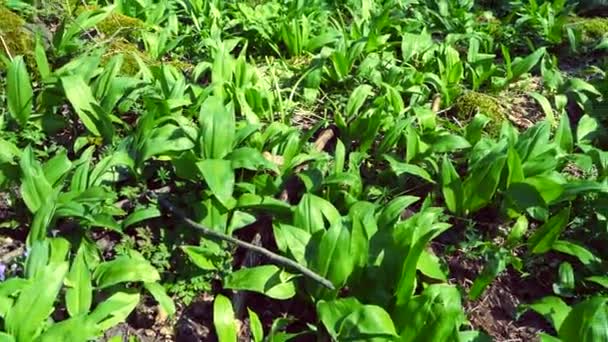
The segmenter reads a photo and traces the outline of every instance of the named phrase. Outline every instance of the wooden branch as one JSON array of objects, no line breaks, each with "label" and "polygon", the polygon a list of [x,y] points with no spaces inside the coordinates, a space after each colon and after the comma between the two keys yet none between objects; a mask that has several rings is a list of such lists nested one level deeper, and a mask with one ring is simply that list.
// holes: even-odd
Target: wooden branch
[{"label": "wooden branch", "polygon": [[160,205],[183,221],[189,226],[198,230],[205,236],[218,239],[238,246],[263,255],[275,263],[279,264],[298,271],[307,277],[330,289],[334,290],[335,288],[333,284],[328,280],[317,274],[313,271],[299,264],[292,260],[272,252],[262,247],[238,239],[220,232],[209,229],[197,223],[190,219],[182,212],[165,199],[157,196],[151,191],[152,196],[157,198]]}]

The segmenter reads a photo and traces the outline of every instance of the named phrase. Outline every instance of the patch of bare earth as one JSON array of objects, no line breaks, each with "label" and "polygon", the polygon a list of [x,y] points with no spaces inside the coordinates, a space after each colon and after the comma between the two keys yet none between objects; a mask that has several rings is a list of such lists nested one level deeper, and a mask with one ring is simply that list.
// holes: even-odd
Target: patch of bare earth
[{"label": "patch of bare earth", "polygon": [[[489,335],[497,342],[520,342],[539,341],[538,333],[543,332],[553,333],[553,329],[542,317],[532,312],[528,312],[517,318],[517,309],[520,305],[530,303],[551,293],[551,283],[552,275],[546,275],[541,272],[535,274],[530,277],[524,277],[515,270],[508,268],[490,285],[479,299],[472,301],[464,298],[463,303],[468,319],[474,328],[483,331]],[[468,292],[475,279],[483,269],[483,261],[470,259],[464,253],[458,252],[448,257],[448,263],[451,277],[450,282],[457,285]]]}]

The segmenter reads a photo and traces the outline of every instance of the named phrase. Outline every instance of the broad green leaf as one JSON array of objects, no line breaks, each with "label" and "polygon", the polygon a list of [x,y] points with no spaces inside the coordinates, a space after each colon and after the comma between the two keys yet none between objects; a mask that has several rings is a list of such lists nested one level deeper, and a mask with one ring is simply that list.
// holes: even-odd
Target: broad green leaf
[{"label": "broad green leaf", "polygon": [[579,261],[589,269],[593,270],[603,261],[598,257],[596,256],[590,251],[585,247],[580,244],[573,242],[561,240],[558,240],[553,243],[552,248],[553,250],[576,257]]},{"label": "broad green leaf", "polygon": [[441,263],[441,260],[436,255],[429,251],[423,250],[418,261],[417,266],[417,270],[426,276],[435,279],[441,280],[447,282],[448,279],[445,268]]},{"label": "broad green leaf", "polygon": [[467,179],[463,182],[464,206],[469,212],[474,212],[482,208],[491,201],[497,189],[502,171],[507,159],[506,156],[498,156],[491,154],[472,169]]},{"label": "broad green leaf", "polygon": [[154,282],[160,280],[160,276],[157,270],[146,260],[127,256],[120,256],[113,260],[102,263],[94,270],[93,276],[98,288],[102,289],[119,283],[128,282]]},{"label": "broad green leaf", "polygon": [[446,155],[443,159],[441,173],[442,193],[447,207],[452,213],[459,214],[462,212],[464,203],[464,198],[462,182],[459,177],[451,161]]},{"label": "broad green leaf", "polygon": [[493,342],[492,338],[488,335],[484,333],[479,331],[472,330],[470,331],[463,331],[459,332],[458,341],[461,342]]},{"label": "broad green leaf", "polygon": [[232,197],[234,189],[235,177],[230,160],[212,159],[206,159],[197,163],[196,163],[205,181],[214,195],[224,206],[229,207],[229,201]]},{"label": "broad green leaf", "polygon": [[68,157],[66,149],[61,151],[48,161],[47,161],[43,167],[44,176],[53,187],[60,186],[59,182],[62,178],[72,167],[72,163]]},{"label": "broad green leaf", "polygon": [[16,56],[8,67],[6,78],[6,83],[7,90],[6,94],[8,110],[14,119],[18,122],[20,126],[25,126],[32,113],[34,97],[30,79],[23,56]]},{"label": "broad green leaf", "polygon": [[529,223],[525,215],[520,215],[517,219],[515,223],[511,229],[507,238],[507,244],[512,245],[518,243],[521,241],[528,229]]},{"label": "broad green leaf", "polygon": [[221,253],[221,249],[220,245],[214,242],[209,241],[205,240],[202,246],[181,246],[181,248],[195,265],[200,268],[204,270],[213,270],[218,269],[222,262]]},{"label": "broad green leaf", "polygon": [[390,167],[397,176],[406,173],[410,175],[416,176],[427,181],[432,184],[436,183],[435,182],[429,173],[424,169],[416,165],[400,162],[393,158],[385,154],[384,158],[390,163]]},{"label": "broad green leaf", "polygon": [[237,327],[231,300],[222,295],[218,294],[215,299],[213,309],[213,321],[215,329],[219,342],[237,342]]},{"label": "broad green leaf", "polygon": [[469,291],[469,300],[476,300],[482,295],[485,290],[492,282],[498,275],[504,271],[507,265],[506,255],[503,253],[494,253],[489,259],[481,273],[475,280],[472,285]]},{"label": "broad green leaf", "polygon": [[2,332],[0,332],[0,342],[16,342],[15,338],[9,334]]},{"label": "broad green leaf", "polygon": [[559,236],[568,223],[570,212],[570,207],[563,209],[558,213],[552,217],[534,232],[534,234],[529,238],[528,243],[533,254],[538,254],[545,253],[551,249],[554,243],[558,240]]},{"label": "broad green leaf", "polygon": [[144,283],[144,287],[151,293],[155,300],[159,303],[160,307],[164,312],[164,313],[170,317],[174,315],[176,311],[175,305],[172,299],[168,296],[164,287],[160,284],[156,282],[148,282]]},{"label": "broad green leaf", "polygon": [[593,276],[585,278],[585,280],[592,282],[601,286],[607,289],[608,289],[608,276]]},{"label": "broad green leaf", "polygon": [[410,342],[419,341],[458,341],[459,329],[465,317],[461,303],[460,294],[457,288],[452,286],[441,284],[427,286],[421,294],[413,297],[403,306],[397,307],[393,315],[395,317],[395,324],[400,335],[400,341]]},{"label": "broad green leaf", "polygon": [[523,181],[525,178],[520,156],[514,148],[510,147],[508,151],[507,158],[507,164],[508,176],[506,184],[507,188],[512,184]]},{"label": "broad green leaf", "polygon": [[344,284],[354,269],[354,257],[351,250],[351,234],[349,230],[342,221],[338,221],[331,225],[329,229],[324,233],[317,248],[317,253],[313,262],[314,268],[320,275],[325,277],[333,283],[338,289]]},{"label": "broad green leaf", "polygon": [[69,266],[67,262],[60,263],[52,263],[45,266],[32,280],[28,287],[24,288],[20,293],[13,307],[8,313],[5,320],[5,327],[8,333],[12,334],[19,341],[32,341],[40,332],[42,326],[53,311],[53,307],[62,285]]},{"label": "broad green leaf", "polygon": [[273,299],[284,300],[291,298],[295,295],[296,291],[295,284],[293,280],[294,276],[286,272],[274,265],[265,265],[251,268],[242,268],[227,275],[224,279],[224,288],[236,290],[242,290],[251,291],[263,294]]},{"label": "broad green leaf", "polygon": [[514,60],[511,67],[512,73],[511,77],[509,77],[510,80],[514,80],[518,78],[524,74],[530,71],[533,67],[537,65],[540,60],[546,52],[546,48],[544,47],[538,49],[529,55],[524,58]]},{"label": "broad green leaf", "polygon": [[78,75],[61,76],[61,81],[65,94],[67,98],[78,115],[84,126],[95,136],[103,136],[108,139],[111,131],[111,124],[107,118],[99,112],[99,106],[96,101],[88,84],[84,81],[82,77]]},{"label": "broad green leaf", "polygon": [[311,234],[326,229],[325,219],[330,226],[340,221],[340,214],[336,208],[328,201],[322,198],[309,193],[306,193],[300,201],[294,212],[294,225],[303,229]]},{"label": "broad green leaf", "polygon": [[41,207],[44,202],[52,196],[52,186],[46,178],[42,166],[35,160],[32,148],[28,146],[23,152],[20,164],[22,172],[21,194],[25,203],[30,211],[34,213]]},{"label": "broad green leaf", "polygon": [[546,120],[553,126],[555,126],[556,122],[554,113],[550,103],[548,99],[543,95],[539,93],[535,92],[529,92],[528,95],[529,95],[538,102],[538,103],[541,107],[545,115]]},{"label": "broad green leaf", "polygon": [[415,196],[400,196],[393,199],[383,207],[378,217],[378,227],[381,229],[391,229],[394,224],[400,219],[405,209],[406,209],[414,203],[420,200],[420,198]]},{"label": "broad green leaf", "polygon": [[572,131],[568,115],[565,112],[561,114],[559,125],[556,132],[555,137],[555,141],[558,145],[564,152],[568,153],[572,152],[573,147],[574,145]]},{"label": "broad green leaf", "polygon": [[306,257],[306,249],[312,235],[307,231],[298,227],[282,224],[274,224],[273,227],[274,236],[278,249],[285,253],[289,252],[297,262],[305,266],[309,265]]},{"label": "broad green leaf", "polygon": [[92,302],[93,294],[93,290],[90,271],[85,260],[84,248],[79,248],[79,249],[75,257],[70,270],[65,280],[65,284],[67,288],[65,296],[66,308],[71,317],[87,314],[89,312]]},{"label": "broad green leaf", "polygon": [[85,341],[93,339],[98,333],[94,324],[83,315],[74,317],[68,319],[51,325],[36,341],[37,342],[74,341]]},{"label": "broad green leaf", "polygon": [[342,341],[351,340],[366,341],[374,338],[381,339],[390,340],[397,335],[395,327],[390,316],[385,310],[378,306],[374,305],[363,305],[354,298],[350,298],[327,301],[322,300],[317,303],[317,312],[321,321],[324,325],[334,340]]},{"label": "broad green leaf", "polygon": [[553,296],[549,296],[541,299],[533,303],[528,305],[524,305],[524,308],[533,310],[544,317],[549,320],[556,331],[559,331],[560,328],[565,319],[568,315],[570,313],[571,309],[563,300],[558,297]]},{"label": "broad green leaf", "polygon": [[88,317],[90,321],[96,324],[98,333],[103,333],[108,329],[124,321],[135,308],[140,300],[140,294],[135,291],[121,291],[112,294],[109,298],[98,304]]},{"label": "broad green leaf", "polygon": [[264,338],[264,333],[262,324],[258,315],[252,310],[248,308],[248,312],[250,328],[251,333],[253,341],[254,342],[262,342]]},{"label": "broad green leaf", "polygon": [[406,62],[414,56],[426,51],[428,49],[433,46],[433,40],[431,34],[424,31],[422,33],[416,34],[407,32],[403,32],[402,37],[401,50],[404,62]]},{"label": "broad green leaf", "polygon": [[[432,239],[444,231],[450,228],[450,224],[434,224],[429,218],[435,215],[431,213],[421,212],[410,218],[410,220],[400,223],[401,226],[396,229],[394,235],[405,234],[409,235],[410,245],[407,255],[400,268],[398,280],[395,289],[396,305],[401,306],[408,302],[415,290],[415,281],[418,261],[423,251]],[[398,241],[400,237],[394,237]]]},{"label": "broad green leaf", "polygon": [[608,340],[608,298],[599,296],[595,296],[575,305],[567,316],[563,321],[558,331],[558,337],[564,341],[576,341],[587,342],[604,341]]},{"label": "broad green leaf", "polygon": [[601,125],[596,118],[592,117],[585,113],[581,118],[578,123],[576,132],[576,136],[578,144],[590,144],[596,137],[601,129]]},{"label": "broad green leaf", "polygon": [[347,103],[345,111],[345,115],[347,120],[352,120],[359,111],[363,105],[365,101],[372,93],[372,87],[368,85],[364,84],[358,86],[351,94]]},{"label": "broad green leaf", "polygon": [[123,220],[122,225],[123,230],[128,227],[146,220],[162,216],[160,210],[156,207],[146,207],[137,209]]},{"label": "broad green leaf", "polygon": [[228,153],[232,151],[235,138],[235,121],[234,114],[226,108],[223,102],[219,97],[211,96],[205,100],[200,109],[199,120],[201,127],[201,137],[204,157],[211,159],[223,159]]},{"label": "broad green leaf", "polygon": [[48,61],[44,46],[42,42],[42,37],[38,33],[36,36],[36,44],[34,50],[34,58],[40,75],[43,80],[50,76],[51,72]]}]

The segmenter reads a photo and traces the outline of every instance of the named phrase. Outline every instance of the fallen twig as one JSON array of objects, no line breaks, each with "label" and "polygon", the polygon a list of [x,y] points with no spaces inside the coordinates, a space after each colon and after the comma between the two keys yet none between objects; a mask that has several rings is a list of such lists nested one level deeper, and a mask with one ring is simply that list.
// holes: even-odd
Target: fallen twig
[{"label": "fallen twig", "polygon": [[305,276],[332,290],[335,289],[334,285],[328,280],[315,273],[315,272],[299,264],[292,260],[274,253],[262,247],[246,242],[225,234],[212,230],[201,225],[188,218],[184,213],[164,198],[156,196],[156,194],[150,191],[151,196],[157,198],[160,205],[185,222],[189,226],[198,230],[204,235],[208,237],[214,238],[231,243],[238,246],[263,255],[275,263],[294,269],[301,273]]}]

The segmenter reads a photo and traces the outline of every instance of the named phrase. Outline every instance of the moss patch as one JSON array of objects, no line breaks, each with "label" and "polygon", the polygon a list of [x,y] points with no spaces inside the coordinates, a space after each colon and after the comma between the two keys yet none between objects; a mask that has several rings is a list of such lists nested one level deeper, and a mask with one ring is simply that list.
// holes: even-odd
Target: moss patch
[{"label": "moss patch", "polygon": [[571,20],[571,24],[568,25],[576,30],[579,30],[582,34],[583,43],[592,43],[602,38],[604,35],[608,34],[608,18],[599,17],[589,18],[584,18],[576,17]]},{"label": "moss patch", "polygon": [[139,50],[138,46],[123,39],[118,39],[112,41],[107,48],[106,52],[102,58],[102,65],[104,65],[113,57],[119,54],[123,54],[124,58],[121,69],[122,73],[129,75],[134,75],[138,73],[140,69],[136,56],[146,64],[150,65],[155,62],[147,55]]},{"label": "moss patch", "polygon": [[457,119],[466,124],[477,114],[480,113],[486,116],[492,120],[488,125],[489,133],[498,132],[502,124],[503,120],[507,117],[506,112],[506,108],[500,104],[498,99],[489,95],[473,91],[467,91],[455,100],[452,113]]},{"label": "moss patch", "polygon": [[122,37],[126,38],[131,36],[135,32],[143,28],[144,24],[140,19],[134,18],[118,13],[112,13],[106,18],[97,25],[100,32],[107,36],[115,36]]},{"label": "moss patch", "polygon": [[[144,22],[139,19],[127,16],[123,14],[113,11],[103,20],[96,25],[96,27],[101,34],[107,37],[131,38],[134,33],[144,28],[145,27]],[[81,6],[77,8],[76,15],[78,15],[85,11],[98,9],[99,7],[92,5],[85,6]]]},{"label": "moss patch", "polygon": [[[32,54],[34,42],[32,37],[28,31],[24,27],[25,22],[21,17],[0,5],[0,34],[2,37],[3,42],[0,46],[0,54],[7,55],[7,48],[11,56],[23,55],[31,66]],[[0,60],[0,69],[5,67]]]}]

